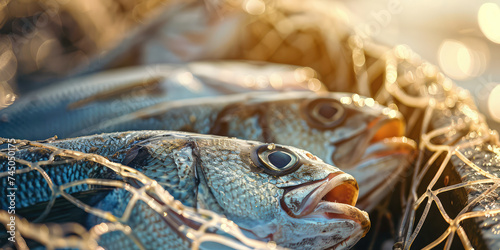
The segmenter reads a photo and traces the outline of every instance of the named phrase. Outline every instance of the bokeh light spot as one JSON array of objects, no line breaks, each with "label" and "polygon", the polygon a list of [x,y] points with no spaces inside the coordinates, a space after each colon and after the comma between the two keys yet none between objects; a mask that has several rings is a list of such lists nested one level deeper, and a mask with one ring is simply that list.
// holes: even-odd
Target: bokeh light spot
[{"label": "bokeh light spot", "polygon": [[481,30],[486,37],[493,42],[500,43],[500,8],[497,4],[493,3],[485,3],[481,5],[481,6],[478,12],[478,22]]},{"label": "bokeh light spot", "polygon": [[447,75],[454,79],[461,80],[471,77],[473,60],[471,53],[468,48],[465,44],[459,41],[455,40],[446,40],[442,42],[438,51],[438,61],[441,68]]},{"label": "bokeh light spot", "polygon": [[245,3],[245,9],[249,14],[254,15],[259,15],[265,12],[266,7],[264,2],[261,0],[247,0]]},{"label": "bokeh light spot", "polygon": [[488,108],[490,115],[490,117],[494,120],[498,122],[500,122],[500,84],[497,84],[491,91],[488,97]]}]

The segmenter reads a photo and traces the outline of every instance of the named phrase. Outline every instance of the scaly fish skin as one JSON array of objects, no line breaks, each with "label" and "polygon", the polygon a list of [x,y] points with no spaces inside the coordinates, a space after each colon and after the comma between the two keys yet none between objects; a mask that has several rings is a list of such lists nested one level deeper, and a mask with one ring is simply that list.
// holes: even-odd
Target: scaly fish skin
[{"label": "scaly fish skin", "polygon": [[[0,109],[0,137],[36,140],[42,140],[56,135],[60,138],[68,138],[74,132],[103,121],[163,102],[188,98],[215,96],[261,90],[308,90],[306,83],[296,81],[294,77],[294,70],[300,67],[295,66],[276,64],[265,64],[240,61],[212,61],[208,62],[196,62],[185,64],[172,64],[150,65],[123,69],[105,72],[84,77],[80,77],[61,82],[19,98],[11,105],[4,109]],[[269,83],[271,76],[277,77],[282,81],[280,86],[276,88]],[[242,79],[249,79],[253,81],[265,82],[265,86],[255,84],[251,86],[245,85]]]},{"label": "scaly fish skin", "polygon": [[[223,214],[259,239],[276,241],[281,246],[301,249],[308,248],[351,247],[369,230],[370,224],[367,213],[354,207],[358,194],[358,185],[353,177],[326,163],[306,151],[291,147],[208,135],[163,131],[142,131],[105,134],[57,141],[50,144],[59,148],[95,153],[137,169],[158,182],[176,199],[189,206],[204,208]],[[178,236],[171,226],[145,204],[140,202],[134,210],[129,224],[141,244],[147,248],[166,247],[183,249],[190,246],[186,239]],[[121,179],[115,172],[84,159],[71,163],[44,167],[56,185],[87,178]],[[30,172],[17,175],[19,186],[19,200],[25,200],[18,209],[49,200],[50,192],[41,175]],[[106,196],[96,207],[112,211],[119,217],[123,212],[131,196],[123,189],[117,189]],[[132,240],[121,233],[112,233],[102,239],[104,247],[127,249],[132,247]],[[29,147],[17,152],[15,157],[35,162],[47,159],[51,152],[45,149]],[[87,219],[90,226],[100,223],[102,219],[91,216]],[[97,187],[85,185],[69,192],[74,193]],[[2,178],[1,186],[6,187],[6,178]],[[0,165],[8,164],[6,159],[1,159]],[[2,209],[7,206],[2,199]]]},{"label": "scaly fish skin", "polygon": [[336,166],[354,176],[361,185],[359,206],[365,210],[371,210],[387,193],[409,166],[415,151],[415,143],[410,139],[404,138],[405,123],[400,113],[378,104],[371,99],[348,93],[330,93],[320,94],[308,92],[289,92],[285,93],[252,93],[226,96],[215,100],[211,98],[199,98],[163,103],[104,122],[74,134],[74,136],[105,132],[152,129],[163,129],[215,134],[240,138],[294,146],[310,151],[328,163]]}]

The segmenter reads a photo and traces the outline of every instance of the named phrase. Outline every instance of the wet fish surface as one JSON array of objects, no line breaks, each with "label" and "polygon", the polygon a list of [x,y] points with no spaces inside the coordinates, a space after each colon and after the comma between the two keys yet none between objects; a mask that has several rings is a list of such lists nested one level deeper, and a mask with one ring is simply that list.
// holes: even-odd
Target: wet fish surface
[{"label": "wet fish surface", "polygon": [[308,76],[301,76],[298,82],[295,77],[302,67],[287,65],[254,63],[242,61],[211,61],[185,64],[170,64],[152,65],[121,69],[67,80],[30,94],[19,98],[12,104],[6,108],[0,110],[0,137],[36,140],[42,140],[56,135],[60,138],[68,138],[72,132],[80,130],[106,120],[163,102],[188,98],[215,96],[264,90],[308,90],[307,85]]},{"label": "wet fish surface", "polygon": [[251,93],[227,96],[215,100],[211,98],[198,98],[162,103],[106,121],[72,135],[77,136],[106,132],[153,129],[164,130],[175,130],[227,136],[293,146],[310,151],[326,162],[336,166],[352,175],[361,183],[359,207],[365,210],[372,210],[388,192],[409,167],[415,151],[415,142],[404,137],[405,123],[401,113],[378,104],[372,99],[349,93],[326,93],[298,92],[281,93]]},{"label": "wet fish surface", "polygon": [[[272,240],[282,246],[299,249],[341,248],[350,247],[366,234],[370,226],[368,214],[355,207],[358,194],[358,184],[352,176],[331,165],[327,164],[309,152],[292,147],[217,136],[167,131],[141,131],[103,134],[56,141],[47,144],[60,148],[101,155],[113,161],[135,168],[156,181],[178,200],[188,206],[208,209],[224,215],[252,234],[254,238],[265,241]],[[128,224],[141,245],[148,249],[185,249],[190,247],[189,239],[178,236],[178,231],[145,203],[139,202],[133,210]],[[60,164],[44,166],[45,171],[56,186],[89,178],[123,180],[118,174],[83,158]],[[36,171],[17,173],[19,209],[32,207],[51,198],[51,191],[42,175]],[[97,203],[96,207],[119,216],[124,212],[131,195],[123,189],[114,189]],[[42,148],[27,145],[16,151],[16,158],[35,163],[54,157],[58,160],[67,160]],[[138,246],[125,234],[113,232],[102,236],[100,244],[107,249],[134,249]],[[98,190],[101,186],[84,184],[71,187],[66,191],[73,194],[91,190]],[[85,221],[88,227],[101,223],[102,219],[89,214]],[[0,157],[0,164],[5,170],[8,163],[6,157]],[[5,176],[1,181],[1,186],[6,189],[8,180]],[[0,202],[3,210],[9,206],[3,198]],[[29,166],[17,166],[21,170]]]}]

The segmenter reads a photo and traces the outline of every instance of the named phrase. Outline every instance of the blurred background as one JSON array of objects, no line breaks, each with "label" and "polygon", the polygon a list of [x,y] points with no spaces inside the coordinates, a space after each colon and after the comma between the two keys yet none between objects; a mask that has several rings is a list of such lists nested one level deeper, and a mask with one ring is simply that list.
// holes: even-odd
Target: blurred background
[{"label": "blurred background", "polygon": [[488,116],[490,125],[496,129],[500,129],[500,7],[500,1],[434,0],[380,0],[375,1],[355,0],[343,2],[359,19],[356,29],[361,33],[387,45],[406,44],[426,60],[438,66],[442,72],[453,80],[460,86],[469,90],[475,98],[476,103],[481,112]]},{"label": "blurred background", "polygon": [[[108,52],[127,43],[127,39],[131,39],[130,43],[138,43],[137,39],[148,39],[134,36],[135,28],[148,23],[156,18],[176,1],[154,0],[141,1],[137,0],[0,0],[0,99],[0,107],[5,107],[14,101],[16,94],[21,95],[38,89],[66,76],[97,70],[104,65],[109,68],[138,64],[137,50],[130,49],[117,60],[115,56],[110,56]],[[439,1],[431,0],[351,0],[341,2],[352,14],[355,30],[360,34],[392,47],[398,44],[406,44],[425,59],[438,66],[449,77],[472,93],[481,112],[489,118],[490,126],[500,129],[500,71],[496,70],[500,65],[500,1],[443,0]],[[242,0],[250,13],[259,11],[261,0]],[[206,9],[217,9],[218,1],[205,1]]]}]

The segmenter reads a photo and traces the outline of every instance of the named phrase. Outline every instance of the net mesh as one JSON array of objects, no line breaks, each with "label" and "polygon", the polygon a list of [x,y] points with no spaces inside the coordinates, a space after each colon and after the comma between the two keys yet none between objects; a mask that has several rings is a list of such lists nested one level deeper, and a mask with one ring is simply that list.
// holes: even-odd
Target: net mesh
[{"label": "net mesh", "polygon": [[[210,59],[246,59],[299,65],[314,69],[331,91],[346,91],[359,93],[402,112],[407,120],[407,136],[419,142],[419,155],[412,174],[406,181],[410,182],[408,192],[402,192],[402,210],[392,216],[402,214],[401,223],[392,235],[397,239],[394,246],[399,249],[443,247],[449,249],[458,244],[466,248],[496,247],[500,226],[497,221],[500,206],[497,200],[499,183],[495,167],[500,165],[497,133],[489,129],[483,116],[479,114],[468,92],[457,87],[434,66],[421,59],[406,46],[386,47],[378,45],[353,28],[351,16],[343,7],[327,1],[270,1],[248,0],[211,3],[211,8],[230,10],[245,15],[237,34],[224,53]],[[234,224],[213,212],[200,210],[195,211],[177,202],[153,181],[142,174],[125,166],[110,162],[100,156],[55,148],[43,143],[16,141],[22,145],[47,148],[56,154],[62,154],[75,160],[84,158],[140,181],[145,187],[152,188],[166,205],[152,204],[152,208],[159,212],[166,207],[186,214],[206,226],[197,230],[184,226],[183,232],[192,236],[195,247],[205,240],[220,242],[236,248],[275,248],[273,244],[254,241],[244,237]],[[116,218],[116,222],[99,225],[87,231],[80,226],[72,224],[54,225],[33,225],[25,220],[18,224],[19,240],[18,247],[23,248],[22,236],[34,239],[49,247],[95,247],[100,234],[114,230],[128,232],[123,218]],[[69,186],[52,187],[54,197],[59,194],[88,212],[104,218],[109,218],[110,214],[82,204],[63,191]],[[23,171],[44,171],[44,167],[58,162],[51,160],[35,163],[16,161],[30,167]],[[89,180],[82,182],[124,188],[126,183],[107,180]],[[138,199],[145,201],[151,200],[143,191],[129,187],[129,191]],[[228,233],[231,237],[216,235],[206,231],[210,226]],[[247,8],[252,1],[265,4],[260,8]],[[5,225],[8,221],[8,215],[2,210],[0,219]],[[222,15],[220,11],[208,11],[207,15]],[[8,157],[4,151],[0,156]],[[218,22],[225,22],[222,17]],[[2,178],[8,175],[4,172]]]},{"label": "net mesh", "polygon": [[[484,220],[499,213],[496,201],[488,197],[497,193],[498,177],[491,167],[499,164],[494,158],[498,157],[498,132],[489,129],[483,116],[478,113],[468,92],[455,86],[451,81],[443,76],[435,67],[421,60],[406,47],[400,46],[392,50],[386,57],[384,89],[384,97],[374,96],[377,100],[387,104],[394,103],[403,110],[410,123],[408,134],[412,131],[420,131],[415,139],[419,139],[419,155],[411,180],[411,186],[405,215],[399,235],[400,242],[395,243],[397,248],[408,249],[415,243],[421,248],[430,249],[439,246],[448,249],[452,248],[453,239],[457,234],[464,248],[492,247],[497,244],[494,223],[485,227]],[[423,229],[424,225],[431,226],[437,222],[429,214],[433,205],[442,217],[441,223],[442,233],[437,230],[425,233]],[[454,201],[450,196],[461,194],[458,190],[465,188],[466,196]],[[476,219],[467,225],[463,222],[471,219]],[[455,181],[450,175],[456,173]],[[386,100],[395,98],[394,102]],[[445,168],[452,168],[451,172]],[[426,237],[419,236],[426,233]],[[469,227],[465,231],[464,226]]]}]

